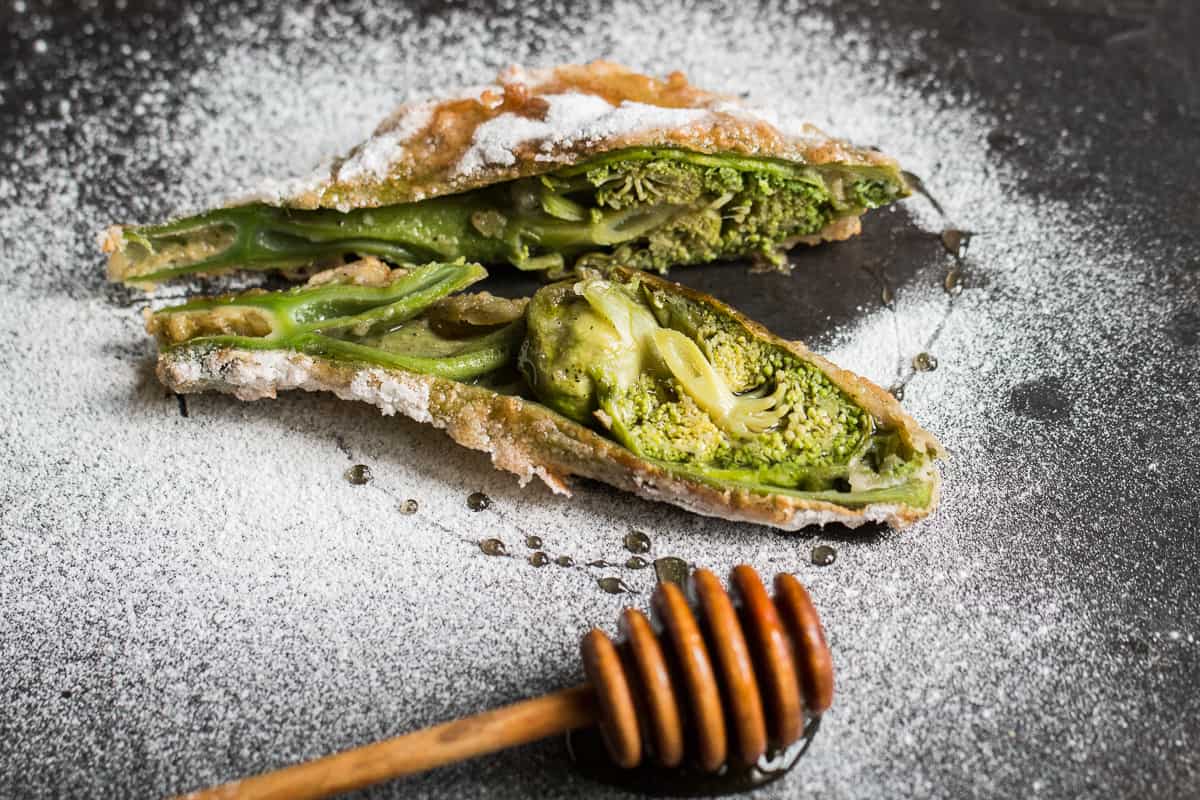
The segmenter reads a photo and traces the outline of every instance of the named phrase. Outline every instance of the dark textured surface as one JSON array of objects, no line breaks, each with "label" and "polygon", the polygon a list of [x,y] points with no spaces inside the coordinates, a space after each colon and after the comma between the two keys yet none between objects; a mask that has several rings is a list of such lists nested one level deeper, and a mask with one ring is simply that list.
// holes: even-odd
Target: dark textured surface
[{"label": "dark textured surface", "polygon": [[[996,566],[979,584],[956,587],[964,598],[985,590],[1017,598],[1033,591],[1029,580],[1053,580],[1068,600],[1064,613],[1084,606],[1106,635],[1079,647],[1059,640],[1049,660],[1064,667],[1089,658],[1117,690],[1094,707],[1085,688],[1064,680],[1057,696],[1063,712],[1055,724],[1012,722],[999,730],[969,716],[970,699],[947,706],[939,731],[914,731],[918,744],[905,747],[896,768],[921,769],[928,780],[912,794],[1020,796],[1193,797],[1200,793],[1200,663],[1195,646],[1172,646],[1146,632],[1179,631],[1190,643],[1200,613],[1200,476],[1194,471],[1195,407],[1200,387],[1200,238],[1200,2],[1135,0],[1012,0],[978,3],[944,1],[930,4],[843,2],[826,11],[840,25],[888,45],[922,31],[921,45],[896,77],[906,85],[949,90],[1003,123],[978,144],[992,159],[1016,164],[1025,196],[1091,208],[1138,256],[1117,269],[1135,270],[1146,306],[1171,309],[1152,324],[1117,333],[1131,365],[1100,388],[1068,373],[1071,363],[1051,363],[1038,373],[995,389],[1003,404],[1031,426],[991,443],[996,461],[1014,473],[1027,467],[1023,447],[1062,448],[1039,463],[1037,502],[1022,500],[994,538]],[[60,100],[71,95],[75,116],[133,104],[138,88],[110,80],[105,94],[71,93],[82,67],[123,70],[122,44],[148,49],[157,77],[182,83],[203,54],[190,50],[193,34],[176,4],[101,4],[80,10],[29,5],[19,14],[8,0],[0,8],[0,142],[13,153],[10,132],[56,114]],[[178,789],[179,774],[192,783],[210,772],[176,765],[136,727],[102,709],[121,677],[90,690],[101,710],[71,711],[72,691],[55,685],[0,685],[0,792],[21,795],[24,773],[32,793],[143,795]],[[937,236],[914,230],[904,209],[869,216],[861,239],[796,255],[811,281],[776,275],[737,280],[727,265],[679,271],[672,277],[714,293],[780,332],[821,346],[829,331],[880,305],[883,284],[902,290],[927,264],[946,258]],[[94,153],[85,131],[68,126],[55,141],[19,143],[108,161],[107,178],[81,187],[80,206],[105,208],[113,219],[154,217],[157,203],[138,189],[168,167],[122,152]],[[511,786],[528,781],[530,794],[568,779],[558,742],[454,772],[448,793],[508,795]],[[0,286],[31,286],[46,296],[117,298],[95,269],[78,274],[68,264],[44,274],[0,273]],[[43,766],[71,760],[75,725],[33,722],[94,714],[85,769],[60,780]],[[269,7],[232,4],[196,7],[201,21],[241,16],[269,32],[277,13]],[[307,730],[336,722],[337,710],[310,707],[277,712],[302,732],[288,740],[294,752]],[[239,770],[260,768],[270,736],[243,745],[234,737],[219,758]],[[1110,419],[1129,419],[1128,431],[1100,430],[1075,413],[1079,396],[1103,397]],[[549,658],[536,686],[570,680],[574,664]],[[0,649],[7,657],[51,667],[59,650]],[[0,596],[13,631],[21,610],[0,566]],[[1080,440],[1112,435],[1124,450],[1102,458],[1097,450],[1077,447]],[[1142,454],[1180,470],[1135,475],[1129,460]],[[844,537],[839,547],[901,547],[894,537]],[[240,719],[209,710],[197,717],[202,732]],[[838,796],[884,796],[886,789],[838,783]],[[1150,376],[1137,368],[1138,353],[1154,350],[1164,368]],[[985,286],[988,266],[967,260],[968,287]],[[1060,743],[1120,739],[1120,748],[1073,746],[1067,760]],[[1059,335],[1068,341],[1089,335],[1063,318]],[[415,785],[420,793],[438,794],[441,778],[431,775]],[[961,751],[920,747],[923,735],[931,742],[966,742]],[[97,263],[82,236],[77,255],[81,263]],[[964,765],[997,781],[983,784],[963,775]],[[1122,520],[1116,527],[1090,524],[1106,514]],[[498,278],[500,290],[524,291],[524,285]],[[36,40],[44,41],[54,58],[37,58]],[[32,641],[13,637],[7,647],[24,648]],[[105,758],[109,747],[121,749],[121,761]],[[876,775],[878,787],[905,785]],[[128,135],[144,133],[131,115]],[[77,656],[104,663],[99,651]],[[22,164],[0,165],[18,177]],[[1147,393],[1147,381],[1161,381],[1161,389]],[[520,682],[502,687],[519,697]]]}]

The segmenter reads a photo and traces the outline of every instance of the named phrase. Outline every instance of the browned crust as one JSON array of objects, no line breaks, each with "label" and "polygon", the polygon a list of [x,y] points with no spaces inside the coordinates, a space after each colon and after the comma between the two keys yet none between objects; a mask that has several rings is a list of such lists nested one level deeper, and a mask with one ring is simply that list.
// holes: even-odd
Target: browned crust
[{"label": "browned crust", "polygon": [[[455,97],[403,105],[384,120],[371,137],[323,171],[307,178],[281,182],[230,202],[230,206],[256,202],[306,209],[335,208],[343,211],[409,202],[465,191],[513,179],[549,172],[601,154],[630,147],[676,147],[709,154],[731,153],[776,158],[813,165],[836,163],[896,168],[896,161],[872,149],[854,147],[805,123],[782,122],[771,113],[746,106],[739,99],[695,87],[678,71],[661,80],[610,62],[598,61],[583,65],[565,65],[533,71],[512,67],[498,75],[496,84],[469,90]],[[475,141],[482,125],[499,121],[547,121],[549,108],[567,95],[589,96],[617,113],[634,110],[611,127],[575,129],[570,122],[557,122],[557,136],[539,132],[500,148],[503,163],[485,161],[466,168],[463,155],[480,152]],[[111,226],[98,236],[99,248],[109,256],[108,279],[133,281],[124,252],[124,226]],[[821,231],[787,242],[786,246],[844,240],[860,231],[857,216],[834,220]],[[638,116],[638,109],[695,111],[685,120]]]},{"label": "browned crust", "polygon": [[861,232],[861,218],[857,216],[846,216],[835,219],[815,234],[795,237],[782,243],[782,249],[789,249],[798,244],[804,244],[813,246],[826,242],[844,241],[857,235]]},{"label": "browned crust", "polygon": [[330,391],[343,398],[375,403],[385,414],[400,413],[444,430],[462,446],[489,453],[495,466],[518,475],[524,483],[536,475],[555,491],[567,493],[567,482],[572,474],[598,480],[648,499],[669,502],[700,514],[791,529],[836,521],[854,527],[870,520],[904,528],[936,508],[939,476],[931,461],[943,452],[937,440],[914,421],[888,392],[809,351],[803,344],[784,340],[713,298],[654,276],[619,268],[610,277],[623,282],[639,282],[677,294],[735,320],[752,334],[817,365],[838,386],[886,427],[898,429],[907,443],[930,457],[925,477],[934,484],[934,500],[927,509],[900,504],[878,504],[856,509],[779,494],[766,494],[735,487],[718,487],[679,476],[535,402],[428,375],[395,370],[338,363],[293,352],[269,351],[177,349],[160,354],[158,376],[174,392],[222,391],[246,400],[275,397],[278,390]]},{"label": "browned crust", "polygon": [[[392,113],[368,140],[334,163],[328,174],[276,196],[261,196],[256,199],[299,208],[329,207],[343,209],[409,202],[439,195],[456,193],[506,180],[544,173],[598,154],[629,147],[678,147],[705,153],[727,153],[780,158],[807,164],[842,163],[860,165],[895,166],[895,161],[879,152],[849,145],[808,124],[788,124],[785,130],[774,116],[744,105],[739,99],[695,87],[678,71],[661,80],[610,62],[598,61],[583,65],[564,65],[535,71],[512,67],[498,75],[496,84],[442,100],[405,104]],[[568,137],[560,141],[537,136],[514,145],[512,163],[487,165],[463,173],[461,165],[481,125],[505,116],[535,120],[545,119],[550,98],[570,93],[595,96],[618,108],[690,109],[706,112],[679,124],[648,124],[606,135]]]}]

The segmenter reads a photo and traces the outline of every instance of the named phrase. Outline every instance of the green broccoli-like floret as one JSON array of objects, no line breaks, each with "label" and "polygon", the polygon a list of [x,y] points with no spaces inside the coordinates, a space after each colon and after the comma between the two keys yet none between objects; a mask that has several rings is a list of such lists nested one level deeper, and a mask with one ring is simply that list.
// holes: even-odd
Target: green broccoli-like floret
[{"label": "green broccoli-like floret", "polygon": [[845,192],[845,202],[856,209],[870,209],[882,206],[904,196],[904,187],[900,184],[877,179],[865,179],[851,182]]},{"label": "green broccoli-like floret", "polygon": [[680,205],[691,205],[697,202],[704,191],[703,179],[699,170],[677,163],[657,161],[647,161],[623,168],[622,163],[606,164],[588,173],[587,179],[596,189],[594,199],[598,207],[618,210],[643,203],[664,203]]},{"label": "green broccoli-like floret", "polygon": [[651,202],[690,206],[707,204],[713,198],[741,191],[744,182],[742,172],[729,166],[706,166],[673,159],[653,160],[609,161],[585,172],[587,183],[595,189],[594,198],[595,205],[602,208],[621,209],[633,205]]},{"label": "green broccoli-like floret", "polygon": [[778,247],[794,237],[815,234],[832,221],[842,204],[815,169],[795,177],[772,172],[741,170],[726,166],[705,166],[684,161],[662,160],[650,161],[608,162],[586,174],[596,187],[595,202],[600,207],[625,209],[640,203],[670,203],[684,208],[677,215],[655,228],[614,248],[612,262],[649,271],[664,272],[672,266],[749,256],[779,261]]},{"label": "green broccoli-like floret", "polygon": [[767,340],[757,338],[735,320],[686,297],[637,282],[623,283],[593,277],[542,289],[531,302],[521,366],[537,398],[576,420],[604,428],[635,453],[656,460],[766,480],[786,487],[819,490],[847,484],[853,470],[869,472],[887,458],[881,455],[860,469],[874,432],[874,419],[859,407],[816,366]]},{"label": "green broccoli-like floret", "polygon": [[647,271],[665,272],[671,265],[701,263],[721,258],[723,250],[721,243],[724,225],[720,212],[709,208],[684,213],[640,239],[617,247],[611,259],[613,263]]},{"label": "green broccoli-like floret", "polygon": [[629,441],[636,442],[636,452],[646,457],[662,461],[702,463],[710,462],[724,445],[726,437],[718,425],[688,394],[680,394],[674,382],[644,373],[631,386],[615,387],[604,403],[604,408]]},{"label": "green broccoli-like floret", "polygon": [[870,416],[859,408],[816,367],[782,348],[754,337],[732,320],[680,296],[661,292],[649,292],[648,299],[661,321],[697,342],[707,359],[736,395],[770,395],[777,398],[775,408],[783,410],[776,425],[757,435],[726,443],[714,456],[713,462],[722,466],[761,467],[785,461],[803,466],[847,460],[859,450],[873,430]]}]

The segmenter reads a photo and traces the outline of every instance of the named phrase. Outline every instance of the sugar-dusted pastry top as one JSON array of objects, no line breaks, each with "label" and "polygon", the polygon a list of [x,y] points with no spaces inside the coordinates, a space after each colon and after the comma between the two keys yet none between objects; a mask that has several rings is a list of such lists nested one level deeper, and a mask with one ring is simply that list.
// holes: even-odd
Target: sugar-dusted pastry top
[{"label": "sugar-dusted pastry top", "polygon": [[255,196],[252,200],[293,207],[350,209],[416,201],[435,196],[456,193],[507,180],[547,172],[599,154],[629,147],[677,147],[705,153],[734,153],[816,164],[895,165],[893,160],[875,151],[857,148],[828,136],[809,124],[787,124],[769,110],[752,108],[735,98],[696,88],[678,71],[661,80],[609,62],[531,70],[513,67],[499,74],[496,84],[464,92],[458,97],[403,105],[384,121],[371,138],[334,163],[328,172],[283,190]]}]

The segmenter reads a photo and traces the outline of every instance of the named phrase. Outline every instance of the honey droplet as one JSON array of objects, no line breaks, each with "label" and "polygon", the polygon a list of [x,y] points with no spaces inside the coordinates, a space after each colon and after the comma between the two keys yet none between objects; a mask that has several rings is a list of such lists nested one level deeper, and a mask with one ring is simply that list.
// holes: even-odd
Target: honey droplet
[{"label": "honey droplet", "polygon": [[661,583],[669,582],[684,586],[690,571],[688,563],[679,557],[668,556],[654,560],[654,566],[657,580]]},{"label": "honey droplet", "polygon": [[550,563],[550,559],[546,553],[541,550],[530,555],[527,560],[532,566],[540,568]]},{"label": "honey droplet", "polygon": [[640,556],[635,555],[629,557],[625,563],[625,567],[631,569],[643,569],[649,566],[649,562]]},{"label": "honey droplet", "polygon": [[837,556],[837,552],[834,547],[827,545],[818,545],[811,550],[811,564],[818,566],[828,566],[833,564],[836,560]]},{"label": "honey droplet", "polygon": [[363,464],[356,464],[348,469],[344,474],[347,481],[353,485],[359,486],[365,485],[371,481],[373,476],[369,467]]},{"label": "honey droplet", "polygon": [[599,559],[587,563],[587,566],[592,567],[612,567],[618,565],[605,561],[607,560]]},{"label": "honey droplet", "polygon": [[481,492],[474,492],[467,497],[467,505],[470,510],[476,512],[485,510],[491,506],[492,502],[491,498],[487,495]]},{"label": "honey droplet", "polygon": [[575,562],[573,558],[567,555],[560,555],[555,560],[556,564],[561,567],[570,567],[574,566]]},{"label": "honey droplet", "polygon": [[634,530],[624,536],[624,545],[627,550],[632,553],[639,554],[648,553],[651,548],[651,542],[649,537],[644,532]]},{"label": "honey droplet", "polygon": [[893,305],[895,298],[895,293],[891,286],[885,284],[881,290],[881,301],[884,306],[890,307]]},{"label": "honey droplet", "polygon": [[902,401],[905,395],[905,388],[903,384],[898,384],[891,387],[888,391],[897,401]]},{"label": "honey droplet", "polygon": [[632,591],[619,577],[604,577],[597,580],[598,586],[604,591],[611,594],[632,593]]},{"label": "honey droplet", "polygon": [[938,213],[940,216],[945,217],[944,209],[936,199],[930,192],[922,179],[915,174],[907,171],[902,171],[902,176],[912,189],[916,193],[926,198]]},{"label": "honey droplet", "polygon": [[946,252],[958,259],[965,257],[967,249],[970,243],[972,236],[972,232],[952,228],[948,228],[943,231],[940,236],[941,242]]},{"label": "honey droplet", "polygon": [[419,505],[417,500],[411,498],[404,501],[404,502],[400,507],[401,514],[410,515],[414,514],[419,510]]},{"label": "honey droplet", "polygon": [[486,555],[493,556],[508,556],[505,544],[501,540],[494,538],[489,538],[479,541],[480,550]]},{"label": "honey droplet", "polygon": [[525,544],[527,548],[535,550],[541,549],[543,545],[543,541],[539,536],[533,535],[527,535],[525,538]]},{"label": "honey droplet", "polygon": [[963,288],[962,283],[962,271],[956,268],[950,270],[946,275],[943,284],[944,291],[949,295],[954,296],[961,294]]},{"label": "honey droplet", "polygon": [[938,362],[936,358],[927,352],[922,352],[913,357],[912,364],[915,371],[922,372],[928,372],[936,370],[938,366]]}]

